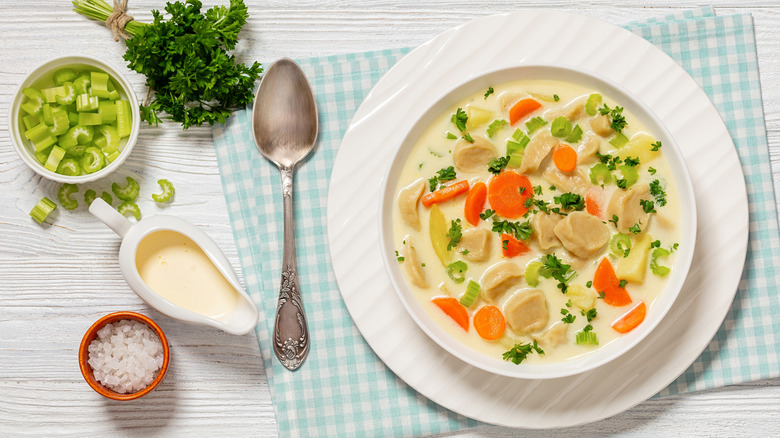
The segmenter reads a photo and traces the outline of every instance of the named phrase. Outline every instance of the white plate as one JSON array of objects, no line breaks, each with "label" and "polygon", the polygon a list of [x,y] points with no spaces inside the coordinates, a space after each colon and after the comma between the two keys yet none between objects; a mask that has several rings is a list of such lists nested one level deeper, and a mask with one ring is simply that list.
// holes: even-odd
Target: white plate
[{"label": "white plate", "polygon": [[[488,423],[513,427],[534,428],[566,427],[607,418],[640,403],[667,386],[698,357],[718,329],[732,303],[744,264],[748,234],[748,206],[743,174],[734,145],[716,109],[693,79],[672,59],[645,40],[617,26],[586,17],[566,13],[525,11],[482,18],[445,32],[416,49],[396,64],[376,85],[356,113],[340,147],[332,172],[328,203],[328,237],[334,271],[345,304],[362,335],[385,364],[414,389],[435,402],[458,413]],[[474,368],[441,349],[416,325],[394,293],[379,252],[378,206],[382,175],[405,133],[431,103],[457,84],[487,71],[523,63],[564,64],[595,72],[633,92],[662,119],[680,147],[690,171],[697,202],[699,236],[690,273],[676,303],[658,327],[634,349],[606,365],[575,376],[549,380],[528,380],[497,375]],[[377,200],[356,207],[354,199]]]}]

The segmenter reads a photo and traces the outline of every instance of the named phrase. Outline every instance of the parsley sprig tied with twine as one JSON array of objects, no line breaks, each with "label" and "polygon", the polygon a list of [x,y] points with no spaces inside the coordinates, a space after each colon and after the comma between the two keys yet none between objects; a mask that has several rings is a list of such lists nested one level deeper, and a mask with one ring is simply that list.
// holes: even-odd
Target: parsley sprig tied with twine
[{"label": "parsley sprig tied with twine", "polygon": [[113,8],[102,0],[73,0],[74,11],[89,18],[105,22],[112,30],[117,41],[119,36],[125,38],[127,50],[123,57],[128,63],[128,67],[146,76],[146,84],[150,91],[141,107],[141,119],[154,126],[161,122],[159,112],[167,113],[172,120],[181,124],[183,129],[204,124],[223,123],[233,110],[252,102],[254,82],[262,72],[262,66],[256,62],[249,66],[237,62],[231,52],[238,42],[238,34],[246,22],[249,15],[243,0],[230,0],[230,6],[216,6],[202,13],[200,0],[179,1],[166,3],[167,18],[157,10],[152,11],[153,23],[143,23],[136,21],[126,13],[127,0],[115,0]]}]

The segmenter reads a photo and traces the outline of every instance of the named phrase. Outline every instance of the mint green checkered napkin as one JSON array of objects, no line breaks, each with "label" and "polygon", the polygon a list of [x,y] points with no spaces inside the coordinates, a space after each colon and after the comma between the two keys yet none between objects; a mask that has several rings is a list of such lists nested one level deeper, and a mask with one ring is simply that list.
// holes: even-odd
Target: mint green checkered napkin
[{"label": "mint green checkered napkin", "polygon": [[[458,430],[479,424],[438,406],[411,389],[384,366],[361,337],[344,306],[332,271],[326,239],[326,208],[329,177],[340,141],[354,112],[379,78],[410,50],[400,49],[300,60],[300,64],[312,82],[320,114],[320,141],[313,155],[301,165],[296,177],[294,202],[299,274],[312,336],[312,350],[303,367],[294,373],[287,372],[273,357],[270,340],[281,268],[282,238],[282,208],[278,170],[259,155],[251,135],[251,110],[239,111],[213,132],[223,186],[247,289],[258,304],[262,318],[257,330],[281,435],[379,436],[420,435]],[[721,112],[737,147],[746,177],[750,207],[750,240],[745,271],[734,303],[719,332],[698,360],[677,380],[660,394],[671,394],[778,376],[778,343],[780,303],[777,293],[780,277],[780,243],[760,91],[752,19],[747,15],[716,17],[708,7],[626,26],[667,52],[699,82]]]}]

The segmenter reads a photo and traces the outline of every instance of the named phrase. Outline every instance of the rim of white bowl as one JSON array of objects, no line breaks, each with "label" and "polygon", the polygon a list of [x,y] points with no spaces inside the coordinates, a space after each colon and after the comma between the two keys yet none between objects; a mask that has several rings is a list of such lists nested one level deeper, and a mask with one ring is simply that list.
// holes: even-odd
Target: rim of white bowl
[{"label": "rim of white bowl", "polygon": [[[9,130],[11,141],[17,154],[28,167],[36,173],[48,179],[63,183],[79,184],[97,180],[108,175],[121,166],[130,154],[138,139],[140,128],[140,116],[139,103],[131,85],[123,75],[107,61],[90,55],[78,54],[70,54],[47,60],[40,64],[29,73],[19,85],[13,95],[9,110]],[[117,82],[119,87],[131,104],[132,122],[131,133],[124,145],[120,144],[121,152],[117,158],[102,169],[91,174],[72,176],[58,174],[47,169],[37,161],[30,143],[22,136],[20,109],[24,96],[21,91],[34,83],[57,68],[62,68],[68,66],[86,66],[98,68],[106,72]]]}]

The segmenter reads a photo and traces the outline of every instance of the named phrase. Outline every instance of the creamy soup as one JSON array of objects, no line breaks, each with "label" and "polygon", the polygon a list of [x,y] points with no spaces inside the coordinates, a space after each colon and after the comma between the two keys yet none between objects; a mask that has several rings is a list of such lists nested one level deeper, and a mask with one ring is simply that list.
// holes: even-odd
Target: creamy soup
[{"label": "creamy soup", "polygon": [[642,324],[646,313],[664,288],[674,262],[680,212],[672,174],[664,156],[664,147],[635,116],[598,91],[567,82],[525,80],[494,86],[463,100],[444,113],[428,128],[408,155],[399,180],[393,218],[396,255],[412,291],[432,319],[464,344],[493,357],[519,363],[541,363],[566,360],[595,351]]}]

